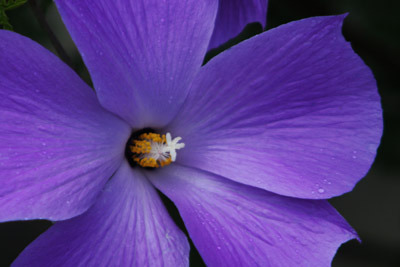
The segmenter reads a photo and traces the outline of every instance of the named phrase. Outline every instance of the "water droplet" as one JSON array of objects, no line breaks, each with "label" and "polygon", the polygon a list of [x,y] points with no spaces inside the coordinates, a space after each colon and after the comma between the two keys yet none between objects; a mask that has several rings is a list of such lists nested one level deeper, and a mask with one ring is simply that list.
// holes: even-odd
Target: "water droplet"
[{"label": "water droplet", "polygon": [[171,240],[172,238],[169,233],[170,232],[166,232],[165,237],[167,240]]},{"label": "water droplet", "polygon": [[221,250],[221,247],[219,246],[216,247],[218,248],[216,249]]},{"label": "water droplet", "polygon": [[353,154],[352,158],[355,159],[358,157],[354,155]]},{"label": "water droplet", "polygon": [[320,188],[319,187],[318,192],[322,194],[323,193],[326,191],[322,188]]}]

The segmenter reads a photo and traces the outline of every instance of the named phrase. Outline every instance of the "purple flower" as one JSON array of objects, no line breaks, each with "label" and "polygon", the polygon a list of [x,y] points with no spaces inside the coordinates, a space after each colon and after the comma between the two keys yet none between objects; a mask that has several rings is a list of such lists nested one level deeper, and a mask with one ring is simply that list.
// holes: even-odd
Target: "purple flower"
[{"label": "purple flower", "polygon": [[[193,242],[208,266],[328,266],[341,243],[357,237],[355,232],[325,199],[347,193],[367,172],[375,156],[382,129],[381,106],[373,75],[340,34],[344,16],[316,17],[290,23],[256,36],[218,55],[205,65],[201,66],[206,51],[235,35],[247,22],[260,20],[265,11],[266,1],[238,1],[218,0],[158,1],[55,0],[59,11],[91,74],[96,94],[70,69],[52,54],[29,39],[8,31],[0,31],[0,221],[47,219],[57,222],[24,250],[13,264],[17,266],[103,266],[188,266],[189,246],[187,238],[175,225],[163,205],[154,187],[169,197],[177,207]],[[152,170],[140,166],[170,165]]]}]

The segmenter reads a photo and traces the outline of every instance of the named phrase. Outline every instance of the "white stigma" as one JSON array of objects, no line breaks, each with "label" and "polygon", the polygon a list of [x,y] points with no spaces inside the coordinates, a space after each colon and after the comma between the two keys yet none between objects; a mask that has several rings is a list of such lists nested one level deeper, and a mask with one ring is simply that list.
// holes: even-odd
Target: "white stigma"
[{"label": "white stigma", "polygon": [[169,154],[171,157],[172,162],[174,162],[176,160],[177,154],[176,150],[178,150],[185,147],[185,145],[184,143],[180,143],[178,142],[182,139],[181,137],[177,137],[172,140],[171,135],[170,133],[166,133],[166,145],[163,145],[163,147],[162,152],[166,153],[170,153]]},{"label": "white stigma", "polygon": [[151,150],[148,154],[144,154],[140,157],[143,158],[154,158],[155,160],[166,161],[170,156],[173,163],[176,160],[177,154],[176,150],[178,150],[185,147],[185,143],[180,143],[178,142],[182,139],[181,137],[177,137],[172,140],[171,135],[170,133],[166,133],[166,143],[162,143],[151,141]]}]

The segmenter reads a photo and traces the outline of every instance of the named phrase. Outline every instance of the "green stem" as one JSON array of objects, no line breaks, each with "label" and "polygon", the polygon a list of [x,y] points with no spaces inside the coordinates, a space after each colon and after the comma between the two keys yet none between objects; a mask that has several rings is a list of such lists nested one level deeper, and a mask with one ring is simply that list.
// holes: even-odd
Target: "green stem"
[{"label": "green stem", "polygon": [[61,59],[68,65],[73,69],[73,65],[72,61],[66,52],[61,44],[58,40],[56,36],[51,29],[46,20],[43,12],[36,0],[30,0],[28,1],[33,12],[40,25],[46,32],[51,42]]}]

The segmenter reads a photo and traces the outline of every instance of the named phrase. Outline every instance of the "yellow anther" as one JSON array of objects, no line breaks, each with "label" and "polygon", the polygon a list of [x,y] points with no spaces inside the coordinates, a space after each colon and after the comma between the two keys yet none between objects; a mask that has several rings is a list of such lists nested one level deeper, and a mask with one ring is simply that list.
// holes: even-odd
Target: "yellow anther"
[{"label": "yellow anther", "polygon": [[143,167],[157,168],[166,166],[171,164],[175,160],[176,154],[176,150],[184,147],[183,143],[177,144],[181,138],[177,138],[171,141],[171,136],[168,132],[168,138],[166,135],[162,135],[150,132],[141,134],[136,140],[133,140],[130,150],[133,154],[132,158],[134,162]]},{"label": "yellow anther", "polygon": [[150,133],[144,133],[140,135],[139,138],[143,140],[150,140],[154,142],[163,143],[167,142],[166,141],[166,139],[165,135],[160,136],[160,134]]},{"label": "yellow anther", "polygon": [[134,140],[134,146],[130,146],[130,149],[132,153],[141,154],[149,153],[151,150],[151,144],[149,141],[143,140]]},{"label": "yellow anther", "polygon": [[169,158],[165,161],[163,161],[160,163],[161,167],[163,167],[171,164],[172,162],[171,158]]},{"label": "yellow anther", "polygon": [[143,158],[138,161],[136,162],[138,162],[140,166],[145,167],[156,167],[157,169],[158,165],[155,159],[151,158]]}]

